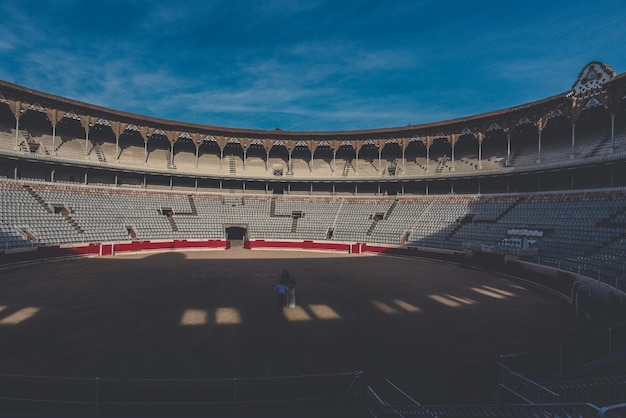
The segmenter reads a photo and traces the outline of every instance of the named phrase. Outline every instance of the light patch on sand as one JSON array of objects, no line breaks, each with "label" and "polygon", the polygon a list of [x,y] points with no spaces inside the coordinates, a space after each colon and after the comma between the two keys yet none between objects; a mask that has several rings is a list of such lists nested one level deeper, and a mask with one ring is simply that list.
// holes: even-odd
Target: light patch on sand
[{"label": "light patch on sand", "polygon": [[14,313],[0,320],[0,325],[16,325],[21,323],[27,320],[39,312],[40,308],[34,307],[28,307],[17,311]]},{"label": "light patch on sand", "polygon": [[450,299],[447,297],[439,295],[429,295],[430,298],[446,306],[454,308],[458,308],[458,307],[462,306],[462,304],[454,300]]},{"label": "light patch on sand", "polygon": [[236,308],[228,307],[222,307],[216,309],[215,314],[215,320],[216,324],[221,325],[230,325],[239,324],[242,322],[240,313]]},{"label": "light patch on sand", "polygon": [[422,312],[422,309],[405,301],[398,299],[394,299],[393,301],[395,305],[396,305],[407,312],[412,313],[418,313]]},{"label": "light patch on sand", "polygon": [[183,314],[181,321],[181,325],[186,326],[199,326],[206,325],[208,321],[208,313],[206,310],[196,309],[187,309]]},{"label": "light patch on sand", "polygon": [[479,288],[474,288],[470,289],[472,290],[483,295],[496,299],[505,299],[506,297],[498,293],[493,292],[485,289]]},{"label": "light patch on sand", "polygon": [[504,296],[512,297],[516,296],[514,293],[504,290],[488,286],[484,285],[483,288],[487,289],[494,292],[498,293]]},{"label": "light patch on sand", "polygon": [[326,305],[308,305],[308,307],[311,311],[318,319],[327,320],[331,320],[340,319],[340,315],[330,307]]},{"label": "light patch on sand", "polygon": [[311,319],[310,315],[300,306],[296,306],[295,308],[287,308],[283,309],[284,316],[287,320],[295,322],[300,321],[310,321]]},{"label": "light patch on sand", "polygon": [[450,299],[458,302],[462,304],[471,305],[477,304],[478,302],[471,299],[446,294],[446,297]]},{"label": "light patch on sand", "polygon": [[391,315],[400,313],[400,312],[391,306],[383,302],[374,300],[373,302],[372,300],[372,304],[382,312],[386,314],[391,314]]}]

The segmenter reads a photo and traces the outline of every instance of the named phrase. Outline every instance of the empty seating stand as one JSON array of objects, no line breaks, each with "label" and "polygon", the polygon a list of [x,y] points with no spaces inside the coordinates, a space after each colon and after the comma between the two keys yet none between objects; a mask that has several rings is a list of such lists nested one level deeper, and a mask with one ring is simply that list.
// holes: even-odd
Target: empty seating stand
[{"label": "empty seating stand", "polygon": [[230,194],[185,193],[13,180],[0,180],[0,251],[24,246],[125,241],[131,240],[224,239],[227,226],[238,225],[246,229],[249,239],[323,240],[431,247],[461,251],[464,247],[486,245],[505,252],[516,252],[532,261],[574,271],[609,282],[625,277],[626,223],[626,188],[592,191],[489,195],[447,195],[399,197],[349,197],[281,196]]}]

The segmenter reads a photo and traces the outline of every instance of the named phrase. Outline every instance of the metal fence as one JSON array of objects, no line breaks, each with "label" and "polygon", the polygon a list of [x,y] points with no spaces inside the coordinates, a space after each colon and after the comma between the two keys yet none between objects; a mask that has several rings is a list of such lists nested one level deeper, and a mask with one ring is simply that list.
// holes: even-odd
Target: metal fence
[{"label": "metal fence", "polygon": [[[493,404],[475,405],[457,405],[425,406],[415,403],[408,405],[400,405],[390,404],[371,387],[367,389],[367,406],[372,417],[379,418],[404,418],[408,417],[423,418],[541,418],[549,417],[554,418],[589,418],[602,417],[603,410],[593,404],[579,403],[566,404],[560,403],[528,404],[511,404],[497,405]],[[606,415],[607,418],[619,417],[614,410],[612,415]]]},{"label": "metal fence", "polygon": [[580,380],[567,380],[567,378],[610,362],[613,359],[623,356],[626,351],[626,322],[574,341],[523,353],[501,356],[498,366],[498,387],[527,403],[564,402],[593,402],[598,404],[624,401],[626,397],[626,378],[622,377],[584,379]]},{"label": "metal fence", "polygon": [[546,378],[552,376],[562,376],[570,372],[579,372],[593,363],[597,365],[598,360],[611,358],[623,354],[626,350],[626,321],[609,328],[572,341],[523,353],[501,356],[500,363],[517,372],[531,378]]},{"label": "metal fence", "polygon": [[61,414],[85,416],[148,416],[152,415],[167,416],[182,416],[199,414],[224,417],[243,417],[247,416],[264,417],[282,416],[290,411],[327,411],[335,413],[363,408],[364,398],[363,372],[356,371],[351,373],[263,378],[199,379],[126,379],[80,378],[38,376],[0,375],[0,408],[3,412]]}]

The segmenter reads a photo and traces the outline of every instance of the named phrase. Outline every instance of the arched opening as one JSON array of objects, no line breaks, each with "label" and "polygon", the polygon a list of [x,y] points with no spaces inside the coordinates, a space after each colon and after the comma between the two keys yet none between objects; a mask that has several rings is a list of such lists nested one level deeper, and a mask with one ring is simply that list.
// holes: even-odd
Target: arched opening
[{"label": "arched opening", "polygon": [[243,243],[248,237],[247,229],[247,225],[242,224],[240,225],[226,225],[225,227],[226,239],[230,241],[230,248],[237,247],[243,247]]}]

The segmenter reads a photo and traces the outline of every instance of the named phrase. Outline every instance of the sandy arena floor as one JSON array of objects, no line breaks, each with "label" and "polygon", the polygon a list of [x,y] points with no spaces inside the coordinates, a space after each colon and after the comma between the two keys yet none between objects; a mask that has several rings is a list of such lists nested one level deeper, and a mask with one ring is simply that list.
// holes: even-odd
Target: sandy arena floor
[{"label": "sandy arena floor", "polygon": [[[468,395],[487,390],[479,384],[467,384],[467,380],[493,381],[498,355],[522,351],[567,340],[581,332],[582,324],[573,319],[571,308],[564,302],[528,286],[481,271],[433,261],[386,257],[312,252],[256,251],[233,249],[225,251],[172,252],[73,260],[0,271],[0,373],[92,377],[119,377],[150,378],[279,376],[364,370],[369,376],[386,376],[406,387],[418,399],[436,402],[456,392]],[[297,281],[297,309],[278,309],[274,287],[283,268],[289,270]]]}]

